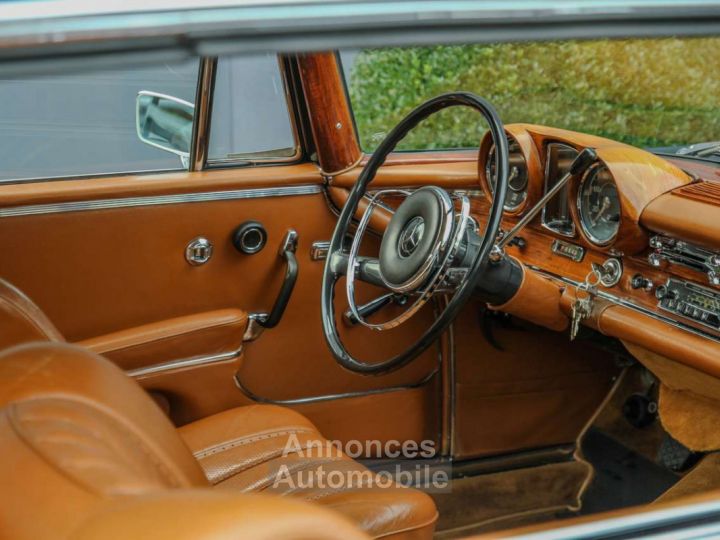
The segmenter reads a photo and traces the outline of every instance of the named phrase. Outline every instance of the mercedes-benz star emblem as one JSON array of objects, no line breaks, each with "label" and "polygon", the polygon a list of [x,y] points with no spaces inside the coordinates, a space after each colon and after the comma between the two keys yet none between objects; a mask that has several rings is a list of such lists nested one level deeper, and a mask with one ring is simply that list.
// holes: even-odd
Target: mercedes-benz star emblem
[{"label": "mercedes-benz star emblem", "polygon": [[407,223],[400,236],[398,247],[399,255],[403,258],[407,258],[412,254],[419,244],[423,236],[424,230],[424,221],[422,217],[416,216]]}]

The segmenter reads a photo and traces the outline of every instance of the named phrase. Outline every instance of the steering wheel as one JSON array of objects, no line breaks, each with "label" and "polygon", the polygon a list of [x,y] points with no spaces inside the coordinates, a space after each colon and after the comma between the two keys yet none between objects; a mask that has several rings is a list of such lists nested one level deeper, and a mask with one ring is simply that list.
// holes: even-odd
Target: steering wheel
[{"label": "steering wheel", "polygon": [[[509,159],[508,143],[502,122],[491,104],[479,96],[464,91],[439,95],[416,107],[391,131],[370,158],[355,183],[341,212],[331,240],[324,269],[321,295],[322,323],[325,338],[336,361],[347,370],[367,375],[380,375],[402,367],[426,350],[443,332],[456,317],[483,278],[500,226],[508,181]],[[488,123],[496,151],[497,179],[485,232],[481,237],[469,214],[470,205],[466,196],[454,201],[452,195],[439,187],[425,186],[410,193],[404,190],[382,190],[373,194],[359,223],[349,250],[345,248],[345,241],[361,200],[368,195],[368,187],[388,155],[407,134],[424,119],[441,110],[453,106],[465,106],[478,110]],[[334,310],[335,285],[342,275],[346,275],[346,291],[351,312],[357,321],[374,330],[383,331],[396,327],[409,319],[435,294],[453,294],[440,314],[417,341],[400,354],[380,362],[364,362],[353,357],[346,349],[339,337]],[[356,278],[374,284],[411,299],[405,312],[386,323],[374,324],[364,320],[354,302],[354,286]],[[386,195],[408,195],[394,213],[385,231],[377,259],[358,256],[358,251],[371,214]]]}]

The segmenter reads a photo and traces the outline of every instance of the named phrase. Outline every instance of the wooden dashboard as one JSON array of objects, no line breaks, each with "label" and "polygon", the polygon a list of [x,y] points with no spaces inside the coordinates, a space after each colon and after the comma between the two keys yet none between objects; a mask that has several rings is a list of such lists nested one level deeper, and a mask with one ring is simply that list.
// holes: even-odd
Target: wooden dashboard
[{"label": "wooden dashboard", "polygon": [[[519,152],[527,168],[524,199],[505,210],[502,229],[507,232],[546,193],[551,155],[547,146],[559,143],[578,152],[589,146],[595,149],[601,165],[606,168],[615,186],[619,203],[616,233],[610,242],[598,244],[584,232],[576,203],[582,179],[572,179],[563,195],[573,227],[572,233],[561,234],[547,227],[540,213],[519,233],[520,241],[506,250],[508,254],[523,263],[527,270],[551,283],[556,287],[544,307],[535,301],[519,302],[514,306],[516,315],[533,320],[533,313],[541,309],[555,310],[569,320],[577,285],[583,282],[591,271],[592,263],[602,264],[611,258],[621,262],[622,274],[617,283],[610,286],[599,285],[595,313],[584,323],[606,334],[662,354],[670,354],[673,359],[698,366],[720,378],[720,328],[659,306],[658,289],[675,280],[717,296],[717,303],[710,306],[720,321],[720,283],[710,283],[707,270],[662,259],[651,264],[653,253],[659,251],[650,244],[659,238],[700,249],[710,256],[716,252],[720,263],[720,175],[710,166],[697,166],[697,161],[668,160],[637,148],[602,138],[548,127],[523,124],[505,125],[514,152]],[[409,187],[430,183],[471,196],[472,211],[481,228],[486,219],[492,194],[491,173],[492,142],[488,134],[481,142],[476,162],[412,163],[405,159],[388,163],[380,170],[372,186],[383,187]],[[357,174],[356,170],[333,178],[329,194],[337,206],[343,206],[345,189],[353,184]],[[511,155],[511,167],[520,158]],[[557,321],[555,314],[543,319]],[[571,248],[557,250],[558,244]]]},{"label": "wooden dashboard", "polygon": [[[522,124],[511,124],[506,126],[508,136],[518,142],[527,168],[527,196],[521,205],[507,213],[509,219],[520,216],[537,203],[543,194],[548,172],[549,159],[548,146],[554,143],[561,143],[579,152],[588,147],[594,148],[602,165],[606,167],[617,187],[621,211],[618,234],[611,243],[603,245],[594,244],[580,225],[577,203],[579,181],[571,181],[567,188],[568,205],[576,232],[569,239],[587,248],[618,254],[635,254],[647,247],[648,239],[647,231],[640,225],[640,215],[650,202],[661,195],[692,182],[692,178],[676,166],[655,155],[634,147],[599,137],[547,127]],[[488,133],[482,140],[479,153],[478,174],[483,191],[489,196],[492,192],[486,170],[492,141]]]},{"label": "wooden dashboard", "polygon": [[[584,233],[577,205],[580,180],[572,178],[564,195],[574,227],[572,235],[550,230],[540,214],[519,234],[520,240],[506,251],[529,269],[557,285],[557,297],[540,309],[557,309],[569,317],[578,285],[586,280],[593,263],[602,264],[612,257],[621,263],[622,274],[618,282],[611,286],[599,285],[595,311],[585,324],[622,340],[641,345],[660,354],[674,351],[673,359],[699,366],[720,377],[720,328],[700,318],[720,319],[720,279],[712,280],[703,264],[720,252],[720,185],[713,178],[703,179],[671,162],[646,151],[597,137],[540,126],[513,124],[505,128],[517,151],[521,151],[527,167],[527,195],[522,205],[506,210],[502,228],[506,232],[542,197],[547,188],[550,153],[546,148],[553,143],[562,143],[580,151],[587,147],[595,149],[602,164],[607,167],[617,188],[620,208],[618,233],[609,244],[599,245]],[[473,199],[473,210],[480,225],[485,221],[492,194],[488,163],[492,152],[492,142],[487,135],[481,143],[478,161],[478,177],[482,195]],[[661,305],[660,297],[667,292],[668,280],[707,294],[702,300],[708,312],[682,303],[677,312],[667,309],[667,300]],[[661,241],[706,258],[695,266],[667,257],[659,256]],[[540,307],[529,302],[524,306],[513,305],[514,310],[525,310],[531,318]],[[558,243],[570,249],[557,250]]]}]

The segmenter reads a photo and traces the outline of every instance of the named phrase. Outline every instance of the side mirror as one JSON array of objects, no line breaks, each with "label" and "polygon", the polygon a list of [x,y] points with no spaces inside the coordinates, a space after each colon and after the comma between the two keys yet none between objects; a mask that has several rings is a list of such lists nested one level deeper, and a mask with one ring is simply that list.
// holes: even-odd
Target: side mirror
[{"label": "side mirror", "polygon": [[142,142],[180,156],[183,166],[187,168],[191,144],[194,112],[194,105],[188,102],[175,97],[149,91],[140,91],[137,96],[136,103],[136,124],[137,134]]}]

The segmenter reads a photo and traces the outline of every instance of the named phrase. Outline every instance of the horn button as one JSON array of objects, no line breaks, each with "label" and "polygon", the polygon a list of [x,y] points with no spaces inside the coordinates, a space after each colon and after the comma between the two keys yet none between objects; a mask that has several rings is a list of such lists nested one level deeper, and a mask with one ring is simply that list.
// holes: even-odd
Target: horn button
[{"label": "horn button", "polygon": [[447,194],[441,189],[434,187],[424,187],[411,194],[397,209],[388,225],[380,247],[379,262],[381,276],[388,287],[396,292],[406,292],[417,288],[422,285],[432,270],[438,254],[447,235],[448,221],[452,219],[452,204]]},{"label": "horn button", "polygon": [[424,219],[420,216],[415,216],[405,225],[400,235],[398,245],[398,253],[402,259],[408,258],[415,251],[423,237],[425,225]]}]

